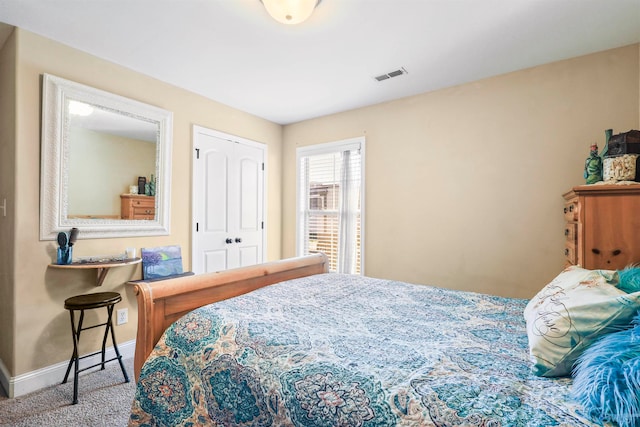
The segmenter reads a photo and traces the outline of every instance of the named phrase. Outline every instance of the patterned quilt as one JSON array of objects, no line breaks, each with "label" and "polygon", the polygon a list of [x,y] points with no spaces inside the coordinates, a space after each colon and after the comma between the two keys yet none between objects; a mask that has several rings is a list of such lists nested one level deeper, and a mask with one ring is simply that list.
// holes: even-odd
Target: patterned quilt
[{"label": "patterned quilt", "polygon": [[591,426],[569,396],[571,380],[540,378],[531,373],[523,311],[527,301],[349,275],[325,274],[276,284],[245,295],[197,309],[176,322],[167,330],[142,368],[130,417],[129,426],[305,426],[312,427],[355,426],[536,426]]}]

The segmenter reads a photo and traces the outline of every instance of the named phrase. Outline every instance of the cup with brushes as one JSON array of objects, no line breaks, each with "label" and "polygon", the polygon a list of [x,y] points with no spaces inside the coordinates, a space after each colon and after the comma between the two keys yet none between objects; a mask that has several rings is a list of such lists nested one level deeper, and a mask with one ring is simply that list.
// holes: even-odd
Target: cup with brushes
[{"label": "cup with brushes", "polygon": [[76,242],[79,230],[74,227],[68,232],[59,232],[57,238],[59,246],[57,250],[57,265],[67,265],[72,263],[72,258],[73,246]]}]

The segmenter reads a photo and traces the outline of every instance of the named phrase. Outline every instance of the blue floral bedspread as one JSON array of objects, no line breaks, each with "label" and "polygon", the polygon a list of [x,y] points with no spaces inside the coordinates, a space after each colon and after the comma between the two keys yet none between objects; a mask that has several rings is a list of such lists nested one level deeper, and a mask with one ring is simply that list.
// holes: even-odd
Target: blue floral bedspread
[{"label": "blue floral bedspread", "polygon": [[579,414],[579,406],[569,398],[571,379],[538,378],[531,373],[523,311],[527,301],[349,275],[324,274],[273,285],[242,296],[203,307],[184,316],[168,329],[142,368],[130,419],[130,426],[354,426],[584,426],[593,425]]}]

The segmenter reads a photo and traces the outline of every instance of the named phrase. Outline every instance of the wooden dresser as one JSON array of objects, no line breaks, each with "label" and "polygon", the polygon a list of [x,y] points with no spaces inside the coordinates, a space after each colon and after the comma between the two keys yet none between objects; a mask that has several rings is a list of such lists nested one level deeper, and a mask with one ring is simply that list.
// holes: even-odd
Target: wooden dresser
[{"label": "wooden dresser", "polygon": [[151,196],[131,194],[121,194],[121,219],[142,220],[155,220],[155,196]]},{"label": "wooden dresser", "polygon": [[621,269],[631,264],[640,263],[640,184],[636,185],[584,185],[575,187],[563,195],[565,200],[564,215],[566,223],[564,231],[565,237],[565,255],[567,264],[579,265],[588,269]]}]

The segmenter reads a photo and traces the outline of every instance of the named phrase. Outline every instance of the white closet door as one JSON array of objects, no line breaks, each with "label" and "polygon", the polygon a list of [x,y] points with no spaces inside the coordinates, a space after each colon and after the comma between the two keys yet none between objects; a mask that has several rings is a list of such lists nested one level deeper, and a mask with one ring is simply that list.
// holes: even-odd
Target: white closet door
[{"label": "white closet door", "polygon": [[235,145],[234,162],[237,166],[234,170],[235,176],[233,180],[237,186],[239,199],[232,212],[238,217],[233,220],[236,229],[234,241],[238,250],[237,266],[253,265],[263,261],[262,247],[263,223],[263,172],[262,168],[264,151],[259,148],[238,143]]},{"label": "white closet door", "polygon": [[192,270],[197,273],[214,272],[263,262],[264,240],[264,173],[263,168],[265,149],[262,144],[235,141],[232,136],[194,126],[194,177],[193,181],[194,215]]}]

